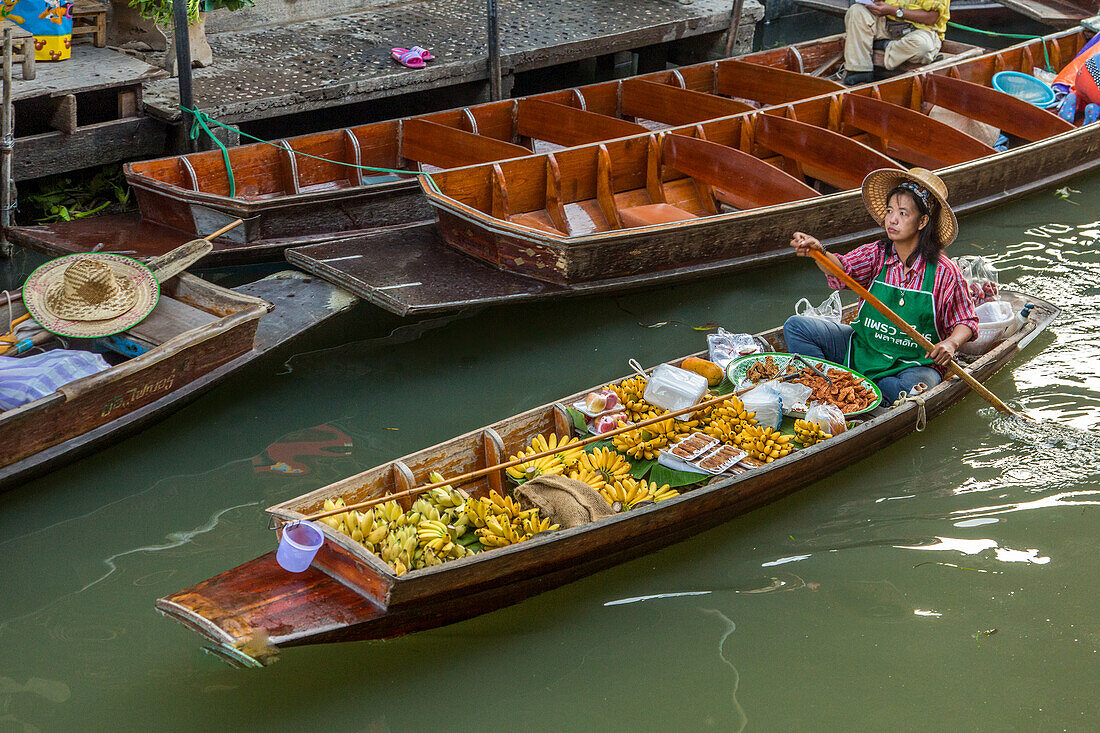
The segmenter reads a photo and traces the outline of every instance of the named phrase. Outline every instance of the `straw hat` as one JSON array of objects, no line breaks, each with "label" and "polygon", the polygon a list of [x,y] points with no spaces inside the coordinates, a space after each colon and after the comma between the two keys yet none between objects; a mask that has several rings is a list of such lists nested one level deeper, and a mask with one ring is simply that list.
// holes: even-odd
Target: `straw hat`
[{"label": "straw hat", "polygon": [[136,260],[112,254],[89,253],[65,256],[48,262],[34,271],[23,286],[23,300],[32,317],[48,331],[63,336],[92,338],[110,335],[129,329],[144,319],[155,307],[159,298],[159,283],[152,272]]},{"label": "straw hat", "polygon": [[932,223],[936,228],[939,240],[945,248],[954,241],[958,233],[958,225],[957,220],[947,201],[947,188],[941,179],[932,172],[923,168],[913,168],[908,171],[893,169],[881,169],[868,173],[862,185],[862,195],[867,209],[877,223],[883,225],[888,202],[887,197],[890,191],[905,182],[915,183],[929,193],[940,203],[937,219]]}]

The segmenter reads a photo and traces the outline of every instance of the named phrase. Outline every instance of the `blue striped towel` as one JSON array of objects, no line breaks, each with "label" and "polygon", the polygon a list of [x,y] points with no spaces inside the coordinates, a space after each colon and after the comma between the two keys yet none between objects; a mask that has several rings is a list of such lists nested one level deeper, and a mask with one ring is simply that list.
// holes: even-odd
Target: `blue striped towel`
[{"label": "blue striped towel", "polygon": [[57,349],[26,357],[0,357],[0,411],[9,410],[51,394],[59,387],[81,378],[108,369],[109,365],[101,355],[83,351]]}]

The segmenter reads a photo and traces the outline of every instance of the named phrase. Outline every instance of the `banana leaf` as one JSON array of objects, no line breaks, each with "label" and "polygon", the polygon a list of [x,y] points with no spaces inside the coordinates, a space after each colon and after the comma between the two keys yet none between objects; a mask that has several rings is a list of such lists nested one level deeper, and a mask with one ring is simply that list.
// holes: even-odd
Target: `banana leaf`
[{"label": "banana leaf", "polygon": [[587,424],[585,416],[575,408],[567,407],[566,410],[572,419],[575,429],[582,434],[587,433]]},{"label": "banana leaf", "polygon": [[626,459],[630,462],[632,467],[630,472],[632,477],[641,480],[651,469],[657,465],[656,459],[644,460],[636,460],[627,456]]},{"label": "banana leaf", "polygon": [[673,488],[681,487],[704,482],[709,479],[710,475],[691,472],[674,470],[655,462],[649,472],[648,480],[661,486],[666,484]]}]

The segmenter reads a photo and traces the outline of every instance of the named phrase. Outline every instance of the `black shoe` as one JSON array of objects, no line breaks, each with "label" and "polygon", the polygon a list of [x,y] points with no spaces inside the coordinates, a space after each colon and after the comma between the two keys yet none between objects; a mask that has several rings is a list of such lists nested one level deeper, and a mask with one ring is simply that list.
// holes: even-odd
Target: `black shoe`
[{"label": "black shoe", "polygon": [[868,72],[849,72],[845,75],[844,82],[845,86],[854,86],[872,82],[874,79],[874,74],[873,70]]}]

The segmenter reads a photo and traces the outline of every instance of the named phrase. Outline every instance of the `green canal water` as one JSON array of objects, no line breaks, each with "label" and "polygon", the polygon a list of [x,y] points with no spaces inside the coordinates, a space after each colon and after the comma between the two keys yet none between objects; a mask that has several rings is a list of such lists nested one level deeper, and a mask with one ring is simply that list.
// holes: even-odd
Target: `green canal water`
[{"label": "green canal water", "polygon": [[[625,372],[629,357],[650,365],[702,347],[703,336],[690,326],[715,321],[733,330],[761,331],[787,316],[798,298],[822,299],[827,291],[813,264],[799,261],[732,276],[621,296],[514,307],[407,325],[363,304],[294,347],[273,355],[146,432],[0,497],[0,731],[112,730],[325,729],[362,731],[631,729],[636,730],[1094,730],[1099,719],[1096,518],[1100,490],[1095,438],[1069,429],[1025,429],[996,417],[975,395],[889,448],[777,502],[688,541],[480,618],[402,639],[291,649],[265,671],[238,671],[200,650],[199,637],[153,611],[154,600],[273,548],[262,508],[358,471]],[[1056,302],[1065,310],[1053,327],[988,384],[995,393],[1050,422],[1086,431],[1100,424],[1100,175],[1074,181],[1067,201],[1051,190],[965,219],[952,254],[983,254],[995,260],[1004,281]],[[252,460],[289,433],[328,425],[353,444],[348,455],[301,458],[309,472],[294,477],[257,469]]]},{"label": "green canal water", "polygon": [[[806,261],[646,292],[497,309],[407,324],[365,304],[265,359],[144,433],[0,496],[0,731],[329,729],[380,733],[427,730],[1090,731],[1100,722],[1100,625],[1095,614],[1100,557],[1095,548],[1100,481],[1093,429],[1100,427],[1100,174],[1071,182],[1064,196],[1052,190],[966,218],[951,255],[984,254],[1001,268],[1001,281],[1060,304],[1064,312],[1051,329],[987,384],[995,393],[1047,422],[1030,429],[1000,418],[972,395],[918,433],[785,499],[677,545],[476,619],[395,640],[290,649],[263,671],[239,671],[202,652],[199,637],[154,612],[154,600],[274,548],[262,509],[372,466],[626,372],[629,357],[652,364],[703,348],[704,338],[690,326],[716,321],[731,330],[758,331],[780,323],[799,298],[824,299],[823,277]],[[319,439],[351,444],[345,455],[298,456],[299,475],[265,471],[288,442]],[[40,260],[19,254],[3,274],[16,283]]]}]

